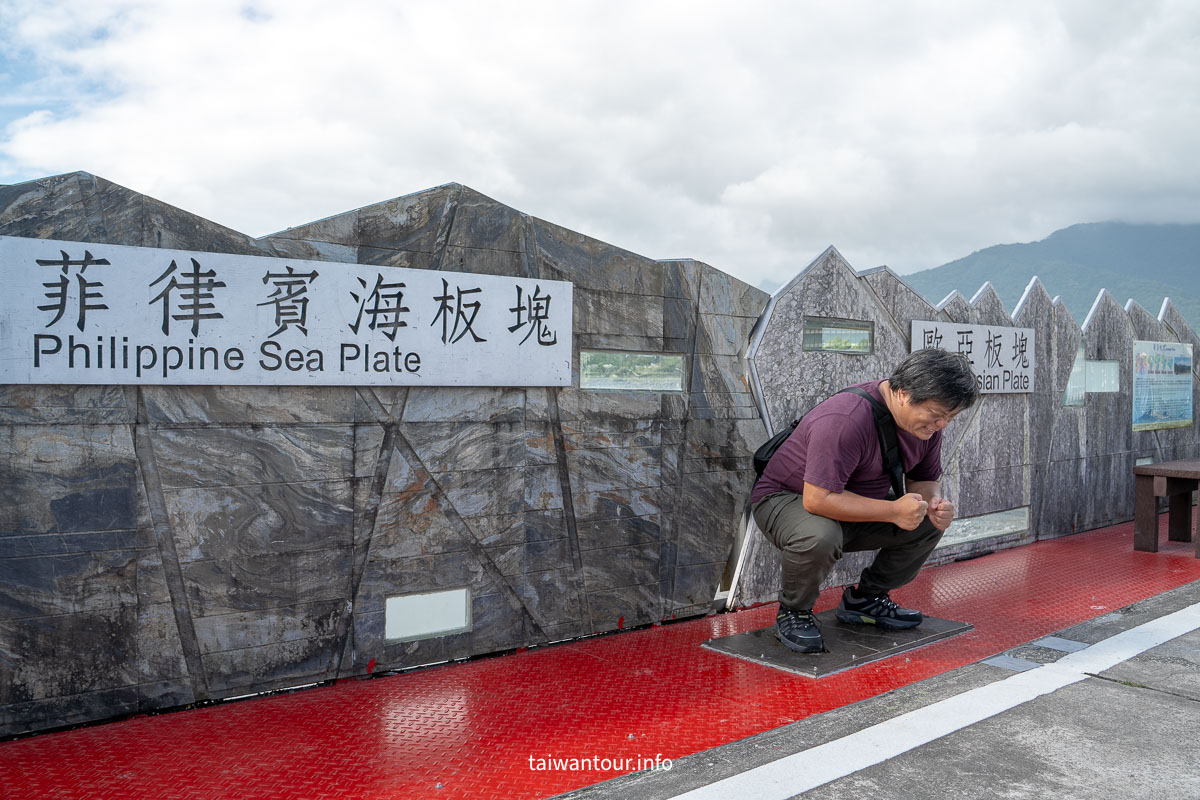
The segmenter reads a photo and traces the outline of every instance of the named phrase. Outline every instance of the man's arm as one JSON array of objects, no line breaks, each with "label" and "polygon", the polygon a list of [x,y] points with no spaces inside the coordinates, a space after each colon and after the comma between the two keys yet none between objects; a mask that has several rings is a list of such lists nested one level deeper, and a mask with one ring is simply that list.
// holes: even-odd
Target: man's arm
[{"label": "man's arm", "polygon": [[893,501],[872,499],[848,491],[836,492],[805,482],[803,496],[804,508],[810,513],[845,522],[878,521],[890,522],[903,529],[913,530],[921,523],[929,509],[929,502],[917,492],[911,492]]},{"label": "man's arm", "polygon": [[919,493],[928,505],[927,515],[936,528],[943,531],[947,529],[955,517],[955,507],[951,502],[941,496],[940,482],[936,481],[909,481],[907,487],[911,492]]}]

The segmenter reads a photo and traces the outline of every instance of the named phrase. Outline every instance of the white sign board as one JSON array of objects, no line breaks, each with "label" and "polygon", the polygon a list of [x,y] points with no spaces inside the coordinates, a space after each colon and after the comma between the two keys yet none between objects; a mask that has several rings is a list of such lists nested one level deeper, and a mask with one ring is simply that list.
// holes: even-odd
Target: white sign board
[{"label": "white sign board", "polygon": [[1026,393],[1034,391],[1035,338],[1034,329],[926,321],[912,321],[911,326],[911,350],[938,348],[966,354],[971,361],[981,393]]},{"label": "white sign board", "polygon": [[564,386],[571,384],[573,284],[561,281],[0,236],[0,384]]}]

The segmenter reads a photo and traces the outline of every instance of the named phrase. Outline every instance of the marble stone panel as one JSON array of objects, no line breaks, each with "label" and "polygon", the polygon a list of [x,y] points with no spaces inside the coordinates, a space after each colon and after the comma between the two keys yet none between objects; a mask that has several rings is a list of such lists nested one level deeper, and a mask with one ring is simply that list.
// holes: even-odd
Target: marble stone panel
[{"label": "marble stone panel", "polygon": [[600,492],[632,487],[645,488],[661,485],[661,447],[609,447],[600,449],[567,451],[566,456],[572,487],[584,492]]},{"label": "marble stone panel", "polygon": [[391,248],[367,246],[355,247],[357,263],[366,265],[382,267],[395,267],[411,269],[435,269],[439,260],[438,254],[407,250],[400,250]]},{"label": "marble stone panel", "polygon": [[659,392],[598,392],[565,387],[557,390],[560,419],[565,423],[575,423],[575,427],[583,428],[582,422],[592,425],[613,420],[654,420],[662,418],[662,401]]},{"label": "marble stone panel", "polygon": [[548,466],[530,466],[523,468],[521,472],[524,482],[524,502],[526,510],[543,511],[563,509],[562,485],[557,465]]},{"label": "marble stone panel", "polygon": [[419,456],[424,467],[432,473],[443,473],[465,468],[476,469],[496,469],[523,466],[526,443],[524,424],[520,420],[489,423],[454,422],[428,423],[402,423],[398,430]]},{"label": "marble stone panel", "polygon": [[382,456],[382,448],[384,437],[384,431],[380,425],[370,424],[359,424],[354,427],[353,444],[354,448],[354,468],[353,477],[368,480],[372,479]]},{"label": "marble stone panel", "polygon": [[660,621],[664,616],[665,606],[658,583],[591,592],[587,594],[588,613],[593,630],[597,632],[617,630],[647,623]]},{"label": "marble stone panel", "polygon": [[588,592],[652,583],[658,580],[659,565],[661,545],[657,542],[648,544],[587,550],[582,552],[583,573],[584,585]]},{"label": "marble stone panel", "polygon": [[693,303],[698,299],[701,270],[705,265],[690,259],[669,259],[658,262],[664,273],[664,296],[691,300]]},{"label": "marble stone panel", "polygon": [[957,495],[951,498],[955,503],[958,514],[965,517],[975,516],[1030,505],[1030,493],[1031,466],[1026,465],[1017,465],[990,469],[974,469],[964,472],[957,473]]},{"label": "marble stone panel", "polygon": [[521,646],[533,639],[528,620],[524,613],[514,610],[503,596],[494,594],[485,596],[474,596],[472,602],[472,630],[469,635],[471,652],[479,653],[503,651]]},{"label": "marble stone panel", "polygon": [[557,455],[551,423],[536,421],[526,421],[524,425],[524,449],[522,461],[531,465],[535,464],[550,465],[557,463]]},{"label": "marble stone panel", "polygon": [[470,551],[472,540],[487,545],[509,545],[525,542],[525,514],[521,513],[474,517],[464,520],[470,532],[470,538],[444,515],[430,492],[417,495],[386,495],[381,506],[371,544],[371,557],[379,561]]},{"label": "marble stone panel", "polygon": [[127,406],[124,392],[121,386],[29,385],[2,385],[0,389],[0,425],[25,425],[128,424],[136,421],[136,409]]},{"label": "marble stone panel", "polygon": [[1055,417],[1051,438],[1050,462],[1069,461],[1085,456],[1087,409],[1082,407],[1060,407]]},{"label": "marble stone panel", "polygon": [[601,425],[580,430],[568,425],[564,425],[564,443],[566,451],[600,449],[604,448],[657,447],[662,443],[662,429],[652,423],[648,423],[634,426],[630,429],[623,429],[631,426],[608,426],[607,430]]},{"label": "marble stone panel", "polygon": [[143,246],[217,253],[253,255],[272,255],[270,248],[239,232],[149,197],[142,196],[143,216]]},{"label": "marble stone panel", "polygon": [[699,310],[701,314],[715,314],[748,317],[756,320],[763,313],[770,298],[769,294],[728,274],[714,268],[702,262],[696,262],[700,275]]},{"label": "marble stone panel", "polygon": [[627,292],[635,295],[664,296],[664,270],[657,262],[611,245],[539,219],[531,220],[537,247],[537,264],[541,278],[570,281],[575,284],[575,296],[579,296],[581,289],[621,292]]},{"label": "marble stone panel", "polygon": [[137,612],[131,605],[17,620],[0,618],[0,655],[7,667],[0,674],[0,706],[132,685],[138,681],[135,664]]},{"label": "marble stone panel", "polygon": [[523,238],[527,220],[524,215],[512,208],[483,195],[468,187],[462,186],[454,208],[453,224],[450,230],[448,245],[491,249],[501,251],[520,252],[523,248]]},{"label": "marble stone panel", "polygon": [[265,556],[269,554],[323,549],[333,545],[351,545],[353,513],[350,481],[326,481],[234,487],[208,487],[164,491],[171,526],[181,561],[238,559],[247,556]]},{"label": "marble stone panel", "polygon": [[330,547],[318,550],[241,557],[236,560],[190,562],[181,564],[190,609],[195,617],[254,611],[348,597],[352,549],[348,547]]},{"label": "marble stone panel", "polygon": [[695,302],[689,299],[676,297],[667,297],[662,300],[663,329],[661,333],[664,339],[678,340],[685,342],[692,340],[696,333],[697,315]]},{"label": "marble stone panel", "polygon": [[63,555],[0,559],[0,620],[70,613],[87,612],[137,605],[137,550],[116,550]]},{"label": "marble stone panel", "polygon": [[683,475],[682,493],[675,521],[677,532],[677,563],[681,565],[724,561],[729,555],[751,487],[750,477],[737,473],[699,473]]},{"label": "marble stone panel", "polygon": [[359,262],[358,247],[352,244],[343,244],[326,242],[313,239],[288,238],[286,231],[282,233],[261,237],[257,240],[259,244],[270,249],[276,257],[304,260],[311,260],[351,264]]},{"label": "marble stone panel", "polygon": [[410,390],[401,419],[405,422],[517,422],[524,420],[525,390],[520,388],[494,387],[415,387]]},{"label": "marble stone panel", "polygon": [[525,542],[515,545],[486,548],[488,555],[499,570],[506,577],[539,572],[569,570],[572,565],[568,540],[564,538]]},{"label": "marble stone panel", "polygon": [[79,182],[85,173],[72,173],[0,187],[0,235],[58,239],[70,241],[90,241],[94,231],[84,207],[83,189]]},{"label": "marble stone panel", "polygon": [[1175,341],[1175,337],[1171,333],[1169,326],[1155,318],[1142,306],[1134,300],[1130,299],[1124,306],[1132,330],[1134,339],[1152,341]]},{"label": "marble stone panel", "polygon": [[617,291],[608,291],[575,287],[574,294],[574,330],[580,334],[606,334],[661,337],[664,331],[664,318],[663,301],[661,297],[640,295]]},{"label": "marble stone panel", "polygon": [[199,423],[231,424],[248,423],[354,423],[354,387],[248,386],[144,386],[143,391],[149,421],[156,425],[195,425]]},{"label": "marble stone panel", "polygon": [[973,414],[965,428],[957,427],[955,441],[947,441],[943,449],[943,462],[946,467],[964,471],[987,470],[1027,463],[1027,423],[1028,419],[1027,394],[1006,395],[984,395],[977,413]]},{"label": "marble stone panel", "polygon": [[51,697],[44,699],[4,705],[0,705],[0,736],[10,736],[53,728],[60,728],[93,721],[133,714],[140,710],[141,687],[120,687],[120,688]]},{"label": "marble stone panel", "polygon": [[685,457],[694,458],[744,457],[749,454],[768,438],[762,421],[758,419],[694,419],[689,421],[686,433],[686,446]]},{"label": "marble stone panel", "polygon": [[749,472],[753,470],[753,457],[749,455],[744,457],[717,457],[694,459],[685,459],[680,467],[682,474],[704,473]]},{"label": "marble stone panel", "polygon": [[936,320],[936,309],[918,293],[913,290],[898,276],[886,267],[868,270],[860,274],[862,278],[872,290],[886,312],[892,319],[900,331],[904,332],[907,342],[912,320]]},{"label": "marble stone panel", "polygon": [[672,600],[675,606],[699,606],[711,604],[714,599],[726,565],[724,561],[705,564],[696,564],[677,567],[675,571],[675,582]]},{"label": "marble stone panel", "polygon": [[731,316],[724,314],[700,314],[699,319],[699,329],[696,346],[696,352],[728,356],[742,356],[747,352],[750,342],[750,338],[757,320],[756,318]]},{"label": "marble stone panel", "polygon": [[195,628],[201,653],[205,655],[223,651],[248,649],[263,645],[317,638],[328,638],[334,634],[339,615],[344,612],[347,603],[342,599],[330,601],[199,618],[195,620]]},{"label": "marble stone panel", "polygon": [[1200,338],[1172,302],[1168,299],[1164,303],[1160,316],[1163,321],[1175,335],[1178,341],[1193,344],[1193,354],[1200,352]]},{"label": "marble stone panel", "polygon": [[125,550],[150,547],[153,540],[148,531],[127,529],[106,531],[71,533],[46,533],[0,536],[0,559],[68,555],[115,550]]},{"label": "marble stone panel", "polygon": [[[509,251],[476,246],[448,246],[445,251],[441,269],[446,271],[497,276],[517,276],[526,277],[526,264],[524,256],[520,251]],[[554,294],[550,293],[548,322],[553,327],[558,306]],[[457,282],[449,282],[449,290],[476,288],[476,285],[461,284]],[[499,299],[511,303],[516,300],[515,289],[511,289]]]},{"label": "marble stone panel", "polygon": [[333,638],[325,637],[266,644],[202,655],[202,662],[208,678],[208,687],[214,697],[219,698],[242,695],[249,690],[266,691],[321,681],[333,676],[328,674]]},{"label": "marble stone panel", "polygon": [[163,488],[231,486],[266,483],[346,479],[353,471],[353,428],[343,425],[324,426],[292,426],[284,428],[257,427],[253,428],[213,427],[189,429],[159,429],[153,432],[154,449]]},{"label": "marble stone panel", "polygon": [[751,390],[748,374],[748,362],[735,356],[698,354],[692,361],[693,366],[690,388],[691,393],[716,393],[747,392]]},{"label": "marble stone panel", "polygon": [[128,426],[20,426],[0,426],[0,537],[19,534],[132,529],[149,525],[145,510],[139,503],[140,491],[133,441]]},{"label": "marble stone panel", "polygon": [[970,323],[971,309],[970,302],[957,290],[953,290],[948,296],[938,303],[937,309],[946,321],[961,323]]},{"label": "marble stone panel", "polygon": [[572,489],[573,504],[577,523],[651,516],[663,510],[658,488],[641,489],[633,487],[627,487],[606,491],[579,491],[573,484]]},{"label": "marble stone panel", "polygon": [[524,478],[521,470],[507,469],[487,470],[462,470],[434,475],[436,480],[447,500],[459,515],[465,517],[511,513],[525,510],[525,495]]},{"label": "marble stone panel", "polygon": [[149,605],[139,605],[137,609],[136,662],[139,683],[151,683],[188,676],[187,666],[182,649],[173,607],[170,603],[156,603]]},{"label": "marble stone panel", "polygon": [[575,581],[563,570],[526,574],[513,580],[513,587],[526,609],[551,640],[576,637],[590,633],[590,629],[583,624],[583,611],[580,594],[573,585]]},{"label": "marble stone panel", "polygon": [[605,548],[616,548],[655,544],[659,543],[662,537],[661,516],[656,514],[644,517],[628,517],[577,523],[577,533],[580,550],[584,551]]},{"label": "marble stone panel", "polygon": [[970,321],[974,324],[981,325],[1012,326],[1012,317],[1003,304],[990,281],[983,284],[971,301]]},{"label": "marble stone panel", "polygon": [[[678,345],[686,340],[666,339],[660,336],[649,336],[614,334],[575,333],[574,338],[574,346],[577,352],[584,350],[607,350],[652,353],[681,353],[688,357],[691,347],[682,347]],[[578,362],[576,362],[575,375],[578,376]]]}]

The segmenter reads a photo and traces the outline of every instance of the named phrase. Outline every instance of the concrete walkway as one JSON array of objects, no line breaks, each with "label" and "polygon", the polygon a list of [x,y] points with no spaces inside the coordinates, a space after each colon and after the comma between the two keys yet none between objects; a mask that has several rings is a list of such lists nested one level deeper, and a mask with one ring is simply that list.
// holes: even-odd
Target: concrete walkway
[{"label": "concrete walkway", "polygon": [[605,798],[803,798],[814,800],[946,798],[1031,798],[1095,800],[1099,798],[1200,798],[1200,585],[1197,581],[1012,649],[1003,654],[864,701],[673,762],[671,767],[625,776],[559,797],[598,800]]}]

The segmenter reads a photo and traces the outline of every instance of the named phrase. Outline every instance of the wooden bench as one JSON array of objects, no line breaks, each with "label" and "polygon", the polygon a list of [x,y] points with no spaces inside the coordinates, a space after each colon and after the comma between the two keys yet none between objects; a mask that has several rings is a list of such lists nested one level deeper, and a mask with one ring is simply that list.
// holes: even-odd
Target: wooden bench
[{"label": "wooden bench", "polygon": [[1193,535],[1192,516],[1192,494],[1200,485],[1200,460],[1179,460],[1133,467],[1135,483],[1134,534],[1134,549],[1138,551],[1158,552],[1158,522],[1157,497],[1168,497],[1168,537],[1170,541],[1196,541],[1196,555],[1200,559],[1200,535]]}]

